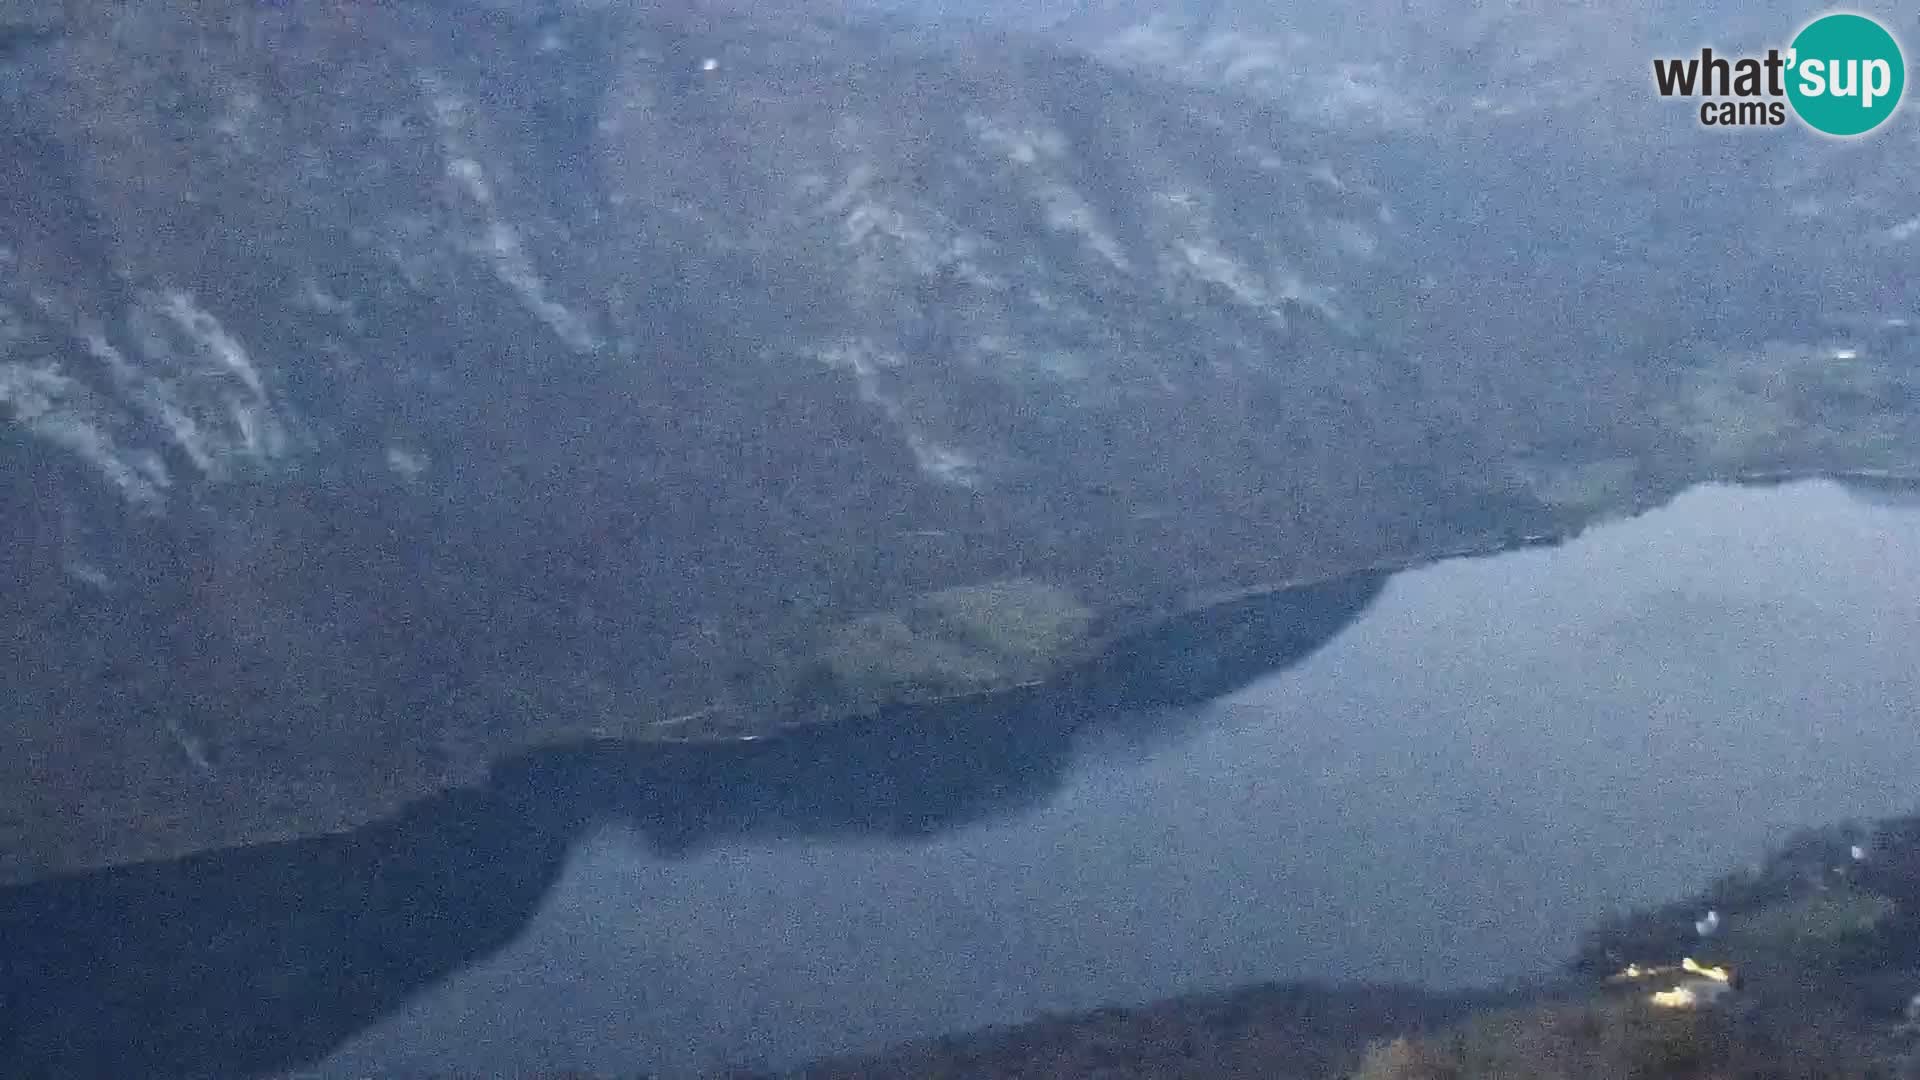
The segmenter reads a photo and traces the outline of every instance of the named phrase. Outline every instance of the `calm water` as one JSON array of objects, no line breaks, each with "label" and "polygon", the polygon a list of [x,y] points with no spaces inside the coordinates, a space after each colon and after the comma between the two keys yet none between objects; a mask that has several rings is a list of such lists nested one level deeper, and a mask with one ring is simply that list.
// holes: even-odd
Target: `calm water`
[{"label": "calm water", "polygon": [[1444,564],[1397,576],[1365,614],[1305,662],[1206,707],[1196,735],[1149,752],[1090,746],[1063,792],[1037,810],[913,844],[876,840],[737,845],[684,859],[655,858],[634,834],[612,825],[587,836],[529,927],[502,951],[430,988],[334,1053],[323,1075],[569,1068],[679,1072],[733,1062],[779,1063],[957,1028],[1247,981],[1301,977],[1405,978],[1457,985],[1546,969],[1567,954],[1584,924],[1606,909],[1685,893],[1799,825],[1911,810],[1920,798],[1920,509],[1864,501],[1829,483],[1769,489],[1700,488],[1652,515],[1599,529],[1566,546]]}]

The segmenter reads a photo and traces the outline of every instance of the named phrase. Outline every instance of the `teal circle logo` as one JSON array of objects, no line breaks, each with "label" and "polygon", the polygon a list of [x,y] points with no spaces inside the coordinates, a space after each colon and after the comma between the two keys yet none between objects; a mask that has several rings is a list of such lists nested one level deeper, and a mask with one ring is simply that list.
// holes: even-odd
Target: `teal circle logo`
[{"label": "teal circle logo", "polygon": [[1805,26],[1793,40],[1788,56],[1789,74],[1787,92],[1793,108],[1802,120],[1817,131],[1834,136],[1856,136],[1876,128],[1893,114],[1903,93],[1906,73],[1901,51],[1890,32],[1873,20],[1857,14],[1827,14]]}]

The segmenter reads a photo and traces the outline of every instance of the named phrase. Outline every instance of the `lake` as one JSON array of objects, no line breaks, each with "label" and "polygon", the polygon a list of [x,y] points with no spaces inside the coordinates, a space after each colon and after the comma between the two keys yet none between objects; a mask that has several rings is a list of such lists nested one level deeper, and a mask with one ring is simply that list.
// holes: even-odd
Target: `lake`
[{"label": "lake", "polygon": [[[954,1029],[1252,981],[1318,977],[1472,984],[1550,971],[1598,914],[1689,892],[1801,826],[1912,810],[1920,800],[1920,508],[1820,481],[1765,488],[1702,487],[1638,519],[1605,525],[1560,546],[1445,562],[1393,576],[1358,616],[1303,661],[1205,705],[1134,717],[1130,737],[1083,735],[1064,780],[1025,810],[911,838],[825,831],[813,840],[746,836],[669,857],[629,824],[601,824],[575,844],[529,922],[489,956],[415,994],[331,1053],[316,1075],[575,1069],[676,1074],[733,1063],[781,1064]],[[1181,734],[1143,741],[1139,733],[1162,725]]]}]

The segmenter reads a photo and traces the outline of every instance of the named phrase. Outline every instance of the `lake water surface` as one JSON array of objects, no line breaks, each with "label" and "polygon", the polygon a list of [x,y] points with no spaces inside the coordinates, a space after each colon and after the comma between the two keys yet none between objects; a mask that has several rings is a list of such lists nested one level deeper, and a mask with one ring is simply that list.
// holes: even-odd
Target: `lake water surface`
[{"label": "lake water surface", "polygon": [[1766,489],[1700,488],[1644,518],[1603,526],[1566,545],[1403,572],[1358,620],[1304,662],[1207,706],[1193,735],[1147,751],[1091,745],[1063,791],[1039,809],[915,843],[873,840],[735,845],[681,859],[658,858],[626,828],[607,826],[585,839],[530,926],[502,952],[441,982],[339,1049],[318,1071],[328,1077],[459,1071],[494,1074],[559,1068],[676,1073],[743,1061],[776,1064],[1055,1010],[1131,1002],[1243,982],[1314,977],[1468,984],[1543,971],[1562,961],[1595,915],[1689,892],[1801,825],[1912,810],[1920,801],[1920,508],[1861,499],[1826,481]]}]

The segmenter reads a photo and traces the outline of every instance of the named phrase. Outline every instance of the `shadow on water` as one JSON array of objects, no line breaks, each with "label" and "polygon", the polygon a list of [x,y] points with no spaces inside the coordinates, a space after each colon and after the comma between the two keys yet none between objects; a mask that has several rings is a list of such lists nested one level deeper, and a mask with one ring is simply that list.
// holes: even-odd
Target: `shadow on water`
[{"label": "shadow on water", "polygon": [[1054,685],[969,703],[909,708],[748,743],[649,747],[593,745],[542,751],[500,764],[485,787],[425,800],[395,818],[339,836],[264,845],[41,882],[0,893],[0,1072],[12,1077],[248,1075],[316,1060],[435,982],[514,940],[559,877],[573,842],[600,821],[627,821],[662,855],[681,854],[750,836],[798,839],[841,834],[923,837],[1044,802],[1064,782],[1082,736],[1112,732],[1149,742],[1177,738],[1195,714],[1177,707],[1204,702],[1302,660],[1359,617],[1384,586],[1386,574],[1370,573],[1224,604],[1128,638]]}]

